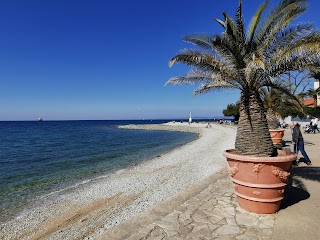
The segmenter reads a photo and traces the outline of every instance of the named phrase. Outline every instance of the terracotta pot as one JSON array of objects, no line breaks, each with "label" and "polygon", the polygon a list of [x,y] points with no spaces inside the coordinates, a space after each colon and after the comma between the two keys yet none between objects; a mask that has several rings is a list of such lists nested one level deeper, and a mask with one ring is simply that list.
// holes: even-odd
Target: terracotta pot
[{"label": "terracotta pot", "polygon": [[248,211],[263,214],[268,214],[277,212],[280,208],[281,201],[284,195],[284,189],[291,170],[292,163],[296,158],[296,154],[287,152],[283,150],[278,150],[278,157],[262,157],[248,156],[235,154],[235,149],[224,151],[224,155],[227,159],[228,165],[228,171],[234,184],[234,189],[237,196],[240,207]]},{"label": "terracotta pot", "polygon": [[281,144],[282,142],[282,141],[284,135],[284,131],[286,130],[282,129],[272,129],[270,130],[269,130],[271,138],[272,138],[272,141],[274,145]]}]

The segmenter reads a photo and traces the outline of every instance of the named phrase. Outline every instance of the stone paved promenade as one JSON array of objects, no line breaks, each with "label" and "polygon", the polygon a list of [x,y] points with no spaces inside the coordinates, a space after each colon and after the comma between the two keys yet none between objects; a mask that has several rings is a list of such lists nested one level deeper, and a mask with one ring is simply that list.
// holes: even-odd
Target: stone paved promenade
[{"label": "stone paved promenade", "polygon": [[[304,134],[306,142],[306,150],[313,163],[312,167],[308,167],[302,162],[297,170],[293,169],[293,179],[288,191],[290,199],[285,200],[281,210],[275,214],[260,214],[250,213],[240,208],[237,203],[233,190],[231,181],[225,171],[209,178],[200,185],[191,187],[189,190],[171,199],[156,206],[149,211],[137,216],[134,218],[103,234],[99,239],[115,239],[138,240],[147,239],[158,240],[201,239],[236,239],[240,240],[261,239],[320,239],[320,235],[316,228],[319,222],[320,210],[319,178],[320,174],[318,168],[320,162],[318,158],[320,157],[319,151],[320,133],[312,135],[310,134]],[[285,137],[287,141],[291,140],[290,133],[287,129]],[[312,177],[307,174],[311,171],[313,175]]]},{"label": "stone paved promenade", "polygon": [[[238,207],[231,183],[227,175],[223,172],[222,177],[216,179],[215,184],[211,184],[195,195],[189,198],[181,204],[174,206],[174,210],[165,215],[165,209],[161,212],[160,207],[152,212],[140,217],[140,219],[136,219],[108,232],[109,233],[100,239],[125,239],[129,240],[148,239],[216,239],[272,239],[275,217],[274,215],[261,215],[247,212]],[[154,218],[154,222],[149,223],[151,219],[146,219],[147,215]],[[172,205],[174,200],[166,204]]]}]

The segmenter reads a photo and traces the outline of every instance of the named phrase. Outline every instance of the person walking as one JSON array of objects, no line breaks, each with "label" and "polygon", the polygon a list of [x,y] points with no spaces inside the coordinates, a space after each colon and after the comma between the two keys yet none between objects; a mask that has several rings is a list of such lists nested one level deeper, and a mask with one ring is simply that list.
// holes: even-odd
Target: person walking
[{"label": "person walking", "polygon": [[320,130],[318,128],[318,119],[319,118],[315,117],[313,123],[314,133],[315,133],[317,129],[318,133]]},{"label": "person walking", "polygon": [[316,118],[312,117],[310,122],[311,132],[314,133],[315,133],[315,126],[314,128],[315,123],[315,119]]},{"label": "person walking", "polygon": [[[294,153],[298,154],[299,150],[303,156],[307,165],[312,165],[311,161],[305,151],[304,146],[304,140],[302,134],[300,130],[300,126],[297,122],[296,124],[292,122],[289,125],[292,132],[292,142],[294,145]],[[296,162],[296,165],[298,165],[298,162]]]}]

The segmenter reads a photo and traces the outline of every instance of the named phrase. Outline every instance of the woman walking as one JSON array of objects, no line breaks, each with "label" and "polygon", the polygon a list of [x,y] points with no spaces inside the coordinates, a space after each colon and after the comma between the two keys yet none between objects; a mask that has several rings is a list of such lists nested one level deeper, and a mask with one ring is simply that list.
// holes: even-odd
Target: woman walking
[{"label": "woman walking", "polygon": [[[300,150],[305,160],[305,163],[308,165],[312,165],[311,161],[308,156],[304,148],[304,140],[302,134],[300,130],[300,126],[297,122],[295,125],[292,121],[289,126],[292,132],[292,142],[294,145],[294,153],[298,154],[299,150]],[[298,162],[295,163],[298,165]]]}]

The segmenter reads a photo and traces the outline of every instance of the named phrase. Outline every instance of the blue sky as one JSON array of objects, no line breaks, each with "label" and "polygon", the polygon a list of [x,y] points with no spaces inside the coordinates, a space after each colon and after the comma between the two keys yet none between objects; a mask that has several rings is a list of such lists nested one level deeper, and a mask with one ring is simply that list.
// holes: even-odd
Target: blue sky
[{"label": "blue sky", "polygon": [[[0,1],[0,120],[34,120],[41,116],[46,120],[109,119],[132,119],[187,118],[190,111],[197,117],[207,117],[220,116],[228,103],[235,103],[239,97],[239,92],[231,91],[215,92],[195,97],[191,96],[196,86],[164,86],[165,82],[172,77],[183,75],[189,69],[181,64],[168,68],[168,62],[180,49],[192,47],[181,40],[183,35],[202,32],[213,33],[220,33],[223,29],[211,18],[216,17],[222,19],[223,10],[234,16],[238,0],[219,1],[215,0],[121,0],[117,1],[105,0],[27,0]],[[312,0],[308,11],[298,20],[313,22],[317,28],[320,17],[318,11],[320,4],[316,0]],[[245,21],[247,26],[256,8],[262,1],[243,0]],[[271,5],[278,1],[271,0]]]}]

